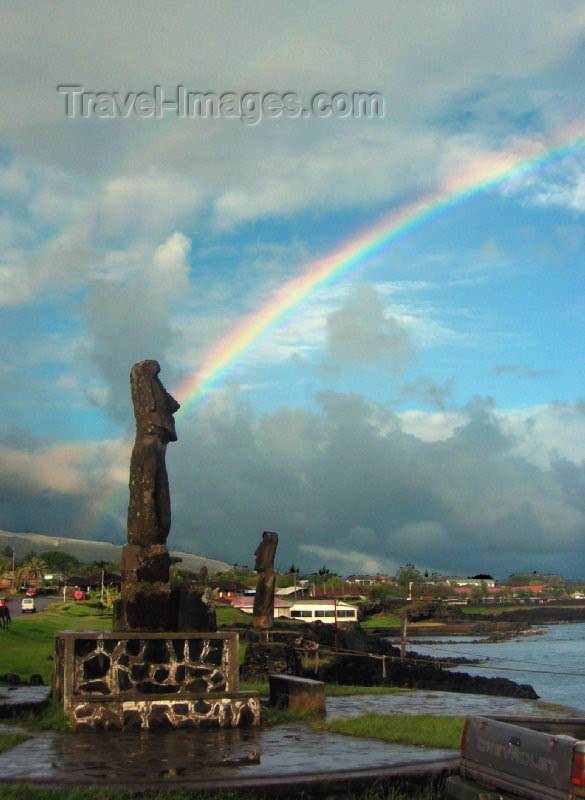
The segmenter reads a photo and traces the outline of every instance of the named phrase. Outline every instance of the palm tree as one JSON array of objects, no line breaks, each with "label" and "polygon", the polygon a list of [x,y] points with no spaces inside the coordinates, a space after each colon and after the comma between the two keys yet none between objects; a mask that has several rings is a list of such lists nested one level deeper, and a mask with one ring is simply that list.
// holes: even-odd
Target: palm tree
[{"label": "palm tree", "polygon": [[7,583],[10,581],[11,571],[11,560],[1,555],[0,556],[0,579],[3,583]]},{"label": "palm tree", "polygon": [[28,578],[26,569],[23,565],[15,568],[14,573],[14,587],[17,592],[20,590]]},{"label": "palm tree", "polygon": [[47,565],[44,560],[35,555],[30,557],[30,558],[23,566],[24,573],[27,580],[32,583],[37,584],[44,578],[45,573],[47,570]]},{"label": "palm tree", "polygon": [[293,562],[289,570],[289,573],[292,574],[294,582],[294,595],[296,599],[297,593],[297,577],[299,573],[300,572],[299,567],[295,566]]}]

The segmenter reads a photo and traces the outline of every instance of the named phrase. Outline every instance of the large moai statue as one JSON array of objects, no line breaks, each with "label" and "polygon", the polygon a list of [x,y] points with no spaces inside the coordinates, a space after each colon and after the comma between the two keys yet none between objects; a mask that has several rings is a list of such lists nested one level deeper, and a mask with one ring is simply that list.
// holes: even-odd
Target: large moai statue
[{"label": "large moai statue", "polygon": [[166,545],[171,523],[171,510],[169,486],[165,460],[167,444],[177,440],[173,415],[180,407],[178,402],[166,391],[159,378],[160,366],[156,360],[146,360],[133,365],[130,375],[131,391],[136,423],[136,435],[130,466],[128,519],[127,526],[128,543],[122,550],[122,595],[115,612],[113,629],[135,631],[163,631],[168,628],[170,587],[169,580],[170,558]]},{"label": "large moai statue", "polygon": [[136,436],[130,467],[127,543],[122,553],[122,593],[114,608],[113,631],[64,631],[55,633],[53,692],[63,703],[64,710],[75,729],[95,731],[147,730],[152,731],[231,728],[260,724],[259,693],[239,690],[238,633],[216,631],[215,607],[210,589],[190,582],[170,587],[169,574],[171,560],[166,545],[171,523],[170,493],[165,462],[166,444],[177,439],[173,416],[180,406],[159,381],[160,365],[152,359],[133,365],[130,378],[136,425]]},{"label": "large moai statue", "polygon": [[253,623],[255,627],[267,629],[272,627],[274,620],[274,609],[275,579],[274,562],[276,550],[278,543],[278,533],[265,531],[263,535],[261,542],[255,552],[256,559],[255,564],[255,569],[259,574],[253,608]]}]

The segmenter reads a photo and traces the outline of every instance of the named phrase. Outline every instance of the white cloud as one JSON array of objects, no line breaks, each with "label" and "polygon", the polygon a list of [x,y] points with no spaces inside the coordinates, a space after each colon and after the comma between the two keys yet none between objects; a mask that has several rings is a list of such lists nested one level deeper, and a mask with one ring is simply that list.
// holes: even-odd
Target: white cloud
[{"label": "white cloud", "polygon": [[[364,574],[395,574],[399,567],[397,562],[383,558],[377,558],[367,553],[358,551],[341,551],[335,548],[312,545],[300,545],[299,552],[314,556],[326,566],[330,563],[335,563],[344,575],[351,573]],[[315,563],[314,559],[310,560]]]},{"label": "white cloud", "polygon": [[409,335],[393,316],[386,314],[383,302],[376,290],[366,286],[361,286],[354,289],[342,307],[330,314],[327,320],[327,343],[329,354],[334,365],[350,364],[353,366],[377,362],[387,364],[394,369],[400,368],[404,361],[413,355],[413,348]]},{"label": "white cloud", "polygon": [[[310,14],[286,4],[257,2],[244,12],[238,4],[218,7],[180,2],[162,30],[152,24],[148,5],[141,19],[125,8],[106,6],[98,10],[62,1],[58,12],[39,9],[33,21],[14,6],[5,17],[0,42],[7,61],[0,80],[6,106],[17,111],[2,117],[5,144],[25,157],[98,182],[98,220],[105,236],[144,235],[152,224],[163,237],[206,199],[214,208],[219,226],[307,209],[350,207],[389,201],[403,189],[429,188],[448,175],[461,172],[462,161],[501,150],[516,127],[512,115],[525,112],[539,115],[543,126],[557,123],[543,112],[543,97],[548,99],[571,71],[585,26],[585,15],[579,2],[563,2],[561,11],[547,3],[444,5],[370,3],[368,14],[357,20],[351,3],[336,3],[335,15],[327,2]],[[64,99],[55,88],[64,82],[77,82],[88,90],[149,91],[158,83],[171,95],[178,84],[204,91],[296,91],[306,103],[317,91],[379,91],[386,96],[385,120],[265,120],[251,129],[234,120],[78,120],[65,117]],[[449,109],[468,111],[472,133],[447,130],[444,121]],[[47,192],[37,203],[45,214],[58,205]],[[223,31],[231,45],[218,50],[217,31]],[[266,41],[279,41],[279,48],[266,48]],[[262,31],[250,20],[262,17]],[[197,48],[193,48],[192,30],[197,30]],[[61,13],[69,25],[55,23]]]},{"label": "white cloud", "polygon": [[180,232],[175,232],[161,245],[154,252],[151,262],[145,270],[145,276],[152,290],[176,299],[188,291],[189,285],[189,267],[187,261],[187,257],[191,248],[191,241]]},{"label": "white cloud", "polygon": [[65,495],[85,495],[89,501],[101,494],[105,489],[116,485],[120,478],[119,464],[128,457],[129,450],[126,442],[112,441],[65,443],[32,450],[10,448],[5,446],[0,446],[0,480],[4,486],[27,487],[29,491],[37,493],[54,492]]}]

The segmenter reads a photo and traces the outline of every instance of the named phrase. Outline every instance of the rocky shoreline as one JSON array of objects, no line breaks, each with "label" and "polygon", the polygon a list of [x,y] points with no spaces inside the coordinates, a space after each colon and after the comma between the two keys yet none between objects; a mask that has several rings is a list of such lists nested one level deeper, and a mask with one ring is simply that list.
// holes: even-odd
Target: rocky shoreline
[{"label": "rocky shoreline", "polygon": [[530,684],[520,684],[505,678],[496,677],[492,678],[470,675],[462,672],[452,672],[434,663],[420,663],[416,660],[407,660],[401,664],[399,657],[392,657],[386,667],[386,676],[383,675],[380,660],[376,659],[342,655],[336,657],[319,671],[318,678],[328,683],[345,683],[364,686],[377,686],[384,685],[415,689],[429,689],[460,693],[484,694],[529,699],[538,699],[538,695]]},{"label": "rocky shoreline", "polygon": [[[293,625],[289,632],[284,630],[272,633],[271,641],[291,650],[290,666],[286,670],[329,683],[368,686],[394,686],[399,688],[428,689],[462,693],[474,693],[530,699],[538,699],[538,695],[531,685],[516,683],[506,678],[473,676],[463,672],[454,672],[445,667],[479,663],[475,659],[421,656],[414,652],[408,652],[403,662],[400,657],[400,650],[388,641],[388,631],[383,634],[364,631],[360,628],[336,630],[332,626],[318,622],[311,625]],[[246,680],[266,680],[270,667],[245,662],[241,676]],[[312,654],[312,659],[315,664],[318,649],[320,665],[306,668],[293,667],[295,654],[304,651]],[[259,637],[251,635],[257,643]],[[281,662],[283,657],[279,650]]]},{"label": "rocky shoreline", "polygon": [[[382,685],[463,693],[474,693],[531,699],[539,699],[532,686],[497,677],[490,678],[451,671],[448,667],[479,663],[477,659],[423,656],[414,652],[418,637],[435,637],[440,636],[442,644],[448,636],[451,643],[458,643],[461,636],[474,637],[477,643],[490,643],[504,641],[520,636],[538,635],[546,632],[535,626],[576,622],[585,622],[585,604],[573,605],[550,604],[546,606],[518,608],[492,614],[465,615],[460,609],[429,602],[417,610],[416,626],[410,624],[407,633],[409,648],[404,661],[400,660],[399,633],[396,629],[355,627],[335,630],[333,626],[318,622],[311,624],[278,622],[280,630],[271,634],[271,639],[298,648],[300,640],[308,645],[306,652],[314,652],[318,644],[321,665],[304,670],[303,675],[333,683],[377,686]],[[256,636],[242,626],[241,637],[256,640]],[[371,608],[370,613],[378,612],[380,608]]]}]

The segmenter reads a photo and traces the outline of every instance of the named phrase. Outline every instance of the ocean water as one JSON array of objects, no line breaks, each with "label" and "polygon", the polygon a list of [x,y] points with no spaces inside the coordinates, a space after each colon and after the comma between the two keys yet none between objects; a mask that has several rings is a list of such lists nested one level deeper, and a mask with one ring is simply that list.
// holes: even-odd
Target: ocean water
[{"label": "ocean water", "polygon": [[518,683],[532,685],[542,701],[568,706],[583,712],[585,717],[585,623],[569,623],[536,627],[547,632],[542,635],[521,636],[500,643],[459,641],[455,645],[444,642],[430,645],[414,638],[410,640],[409,648],[423,655],[442,656],[465,656],[482,659],[479,665],[467,665],[454,669],[472,674],[505,677]]}]

